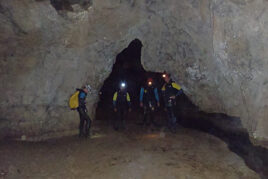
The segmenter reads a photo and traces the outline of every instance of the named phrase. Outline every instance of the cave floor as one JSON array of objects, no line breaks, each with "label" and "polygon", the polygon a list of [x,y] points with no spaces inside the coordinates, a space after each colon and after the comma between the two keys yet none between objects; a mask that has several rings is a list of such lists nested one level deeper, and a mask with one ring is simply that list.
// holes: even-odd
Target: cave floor
[{"label": "cave floor", "polygon": [[230,151],[225,143],[219,139],[209,134],[193,130],[180,127],[175,135],[163,130],[149,130],[135,124],[129,124],[126,131],[116,132],[110,127],[106,125],[95,126],[90,139],[79,138],[75,136],[33,143],[31,142],[2,141],[0,147],[0,178],[79,178],[108,179],[112,178],[119,179],[125,179],[129,178],[138,179],[156,179],[160,178],[171,179],[173,178],[180,179],[250,179],[259,178],[258,174],[247,167],[242,158]]}]

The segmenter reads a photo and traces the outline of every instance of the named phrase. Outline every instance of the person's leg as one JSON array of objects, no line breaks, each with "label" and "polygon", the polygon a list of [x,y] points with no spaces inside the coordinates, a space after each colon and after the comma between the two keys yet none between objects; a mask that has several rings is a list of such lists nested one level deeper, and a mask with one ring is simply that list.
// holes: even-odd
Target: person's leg
[{"label": "person's leg", "polygon": [[148,116],[148,110],[147,106],[144,106],[143,110],[144,108],[144,115],[143,122],[143,126],[145,126],[147,122]]},{"label": "person's leg", "polygon": [[119,108],[117,112],[115,112],[114,124],[113,122],[114,130],[116,130],[116,132],[119,128],[119,127],[120,113]]},{"label": "person's leg", "polygon": [[152,132],[154,130],[154,126],[151,125],[154,125],[153,120],[153,109],[151,106],[148,111],[148,119],[147,124],[148,128],[148,132]]},{"label": "person's leg", "polygon": [[79,137],[82,137],[84,134],[84,120],[83,116],[82,111],[81,109],[78,109],[79,117],[80,117],[79,132]]},{"label": "person's leg", "polygon": [[153,122],[153,115],[155,108],[155,103],[153,101],[149,101],[148,104],[148,124],[147,122],[148,126],[151,126]]},{"label": "person's leg", "polygon": [[147,122],[147,126],[150,126],[152,123],[152,109],[150,109],[152,108],[148,109],[148,115]]},{"label": "person's leg", "polygon": [[172,109],[173,118],[173,122],[174,126],[176,125],[177,121],[177,119],[175,113],[175,106],[173,106]]},{"label": "person's leg", "polygon": [[121,119],[122,129],[125,129],[126,127],[126,116],[128,111],[125,107],[123,110],[122,108]]},{"label": "person's leg", "polygon": [[88,137],[90,134],[91,120],[89,116],[87,116],[89,115],[85,113],[85,119],[86,123],[85,128],[85,137]]},{"label": "person's leg", "polygon": [[159,123],[158,125],[157,122],[155,120],[156,111],[155,108],[151,111],[151,122],[154,126],[155,127],[160,127]]},{"label": "person's leg", "polygon": [[171,119],[170,107],[167,107],[166,110],[167,116],[168,120],[167,118],[167,124],[166,122],[168,129],[170,126],[170,117]]},{"label": "person's leg", "polygon": [[174,112],[174,108],[173,105],[170,109],[170,128],[171,132],[175,133],[176,131],[176,117]]},{"label": "person's leg", "polygon": [[168,107],[167,110],[168,121],[167,122],[167,126],[170,130],[172,127],[172,123],[173,117],[172,108],[170,107]]}]

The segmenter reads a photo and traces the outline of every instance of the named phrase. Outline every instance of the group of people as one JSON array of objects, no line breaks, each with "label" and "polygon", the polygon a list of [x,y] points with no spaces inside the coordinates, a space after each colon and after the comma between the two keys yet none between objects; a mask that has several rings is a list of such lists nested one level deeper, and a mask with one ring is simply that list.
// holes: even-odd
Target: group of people
[{"label": "group of people", "polygon": [[[157,107],[160,107],[160,100],[157,88],[152,78],[148,78],[145,85],[141,87],[140,91],[140,95],[139,99],[140,105],[143,109],[144,116],[142,124],[145,125],[156,124],[153,117]],[[165,109],[167,113],[168,120],[167,125],[171,132],[175,132],[176,122],[176,117],[174,112],[174,108],[176,103],[175,97],[183,93],[181,87],[172,80],[170,74],[164,73],[162,76],[165,82],[161,89],[162,94],[164,103]],[[124,129],[125,123],[124,117],[127,111],[131,111],[131,107],[130,96],[127,90],[125,82],[121,82],[118,90],[114,94],[113,98],[113,102],[114,112],[117,112],[116,118],[114,121],[114,129],[118,131],[120,123]]]},{"label": "group of people", "polygon": [[[168,118],[167,125],[171,132],[175,132],[176,122],[176,118],[174,110],[176,103],[176,97],[181,94],[182,94],[182,90],[180,86],[172,80],[170,74],[164,73],[163,72],[162,76],[164,80],[164,84],[161,89],[162,94],[164,103],[165,110]],[[139,99],[140,105],[143,109],[144,112],[143,125],[149,125],[155,122],[153,118],[155,112],[157,107],[160,107],[160,100],[158,90],[152,78],[148,78],[145,85],[141,87]],[[119,130],[120,126],[125,127],[125,122],[124,117],[126,113],[131,111],[131,101],[130,96],[127,90],[127,86],[126,82],[121,82],[119,88],[114,92],[113,99],[113,109],[116,114],[116,118],[114,120],[114,129]],[[79,93],[78,96],[79,105],[77,109],[80,117],[79,136],[88,137],[91,124],[91,120],[87,112],[85,101],[87,94],[91,89],[89,85],[85,85],[82,89],[77,89]]]}]

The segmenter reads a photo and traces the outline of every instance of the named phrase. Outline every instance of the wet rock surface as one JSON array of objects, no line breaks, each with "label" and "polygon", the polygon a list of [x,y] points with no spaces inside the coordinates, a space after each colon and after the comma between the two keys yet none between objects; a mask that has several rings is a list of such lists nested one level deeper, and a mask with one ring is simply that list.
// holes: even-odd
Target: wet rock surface
[{"label": "wet rock surface", "polygon": [[88,104],[90,115],[94,117],[98,96],[97,92],[101,87],[103,82],[111,71],[116,55],[134,39],[139,38],[143,44],[142,53],[142,62],[146,70],[157,71],[167,70],[182,87],[191,100],[203,110],[209,112],[219,112],[242,118],[242,126],[248,130],[251,137],[258,140],[267,140],[268,133],[267,112],[267,68],[267,53],[265,49],[267,45],[267,1],[259,0],[254,1],[216,0],[189,1],[185,0],[180,1],[172,0],[168,2],[148,0],[140,1],[111,1],[107,0],[89,1],[64,1],[70,4],[55,7],[55,3],[61,4],[62,0],[17,0],[7,1],[1,0],[0,5],[0,79],[2,83],[0,87],[0,137],[4,136],[27,139],[36,136],[36,139],[72,134],[78,124],[78,116],[75,112],[68,109],[67,104],[68,99],[75,89],[86,83],[90,83],[94,90],[93,94],[89,95]]}]

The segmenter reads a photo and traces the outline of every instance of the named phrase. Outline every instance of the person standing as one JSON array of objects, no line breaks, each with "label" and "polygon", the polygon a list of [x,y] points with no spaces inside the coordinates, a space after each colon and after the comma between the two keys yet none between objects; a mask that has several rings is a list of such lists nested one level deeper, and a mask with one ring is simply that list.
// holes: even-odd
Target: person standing
[{"label": "person standing", "polygon": [[140,92],[140,97],[139,99],[140,103],[140,107],[142,107],[144,112],[143,120],[142,124],[145,125],[149,126],[152,122],[155,126],[156,124],[154,120],[154,113],[156,109],[156,107],[160,107],[160,103],[159,98],[158,91],[153,82],[153,80],[152,78],[148,78],[146,84],[143,88],[142,86]]},{"label": "person standing", "polygon": [[90,85],[86,85],[81,89],[77,89],[78,93],[79,91],[78,98],[79,105],[77,109],[77,110],[79,114],[80,119],[79,132],[79,137],[83,137],[83,136],[87,138],[90,134],[91,120],[88,114],[87,113],[86,102],[85,102],[87,95],[90,91],[91,89]]},{"label": "person standing", "polygon": [[166,113],[167,111],[168,120],[167,125],[171,132],[175,133],[176,131],[176,124],[177,120],[175,114],[174,109],[176,105],[176,97],[181,94],[183,92],[180,86],[172,80],[170,74],[167,74],[165,73],[161,76],[163,77],[165,82],[161,90],[162,90],[165,105]]},{"label": "person standing", "polygon": [[113,102],[114,112],[116,112],[116,117],[114,121],[114,129],[118,131],[121,124],[124,129],[125,127],[125,116],[128,111],[130,112],[131,110],[131,102],[129,92],[128,94],[126,87],[127,89],[127,85],[125,82],[121,82],[118,90],[114,93],[113,98]]}]

